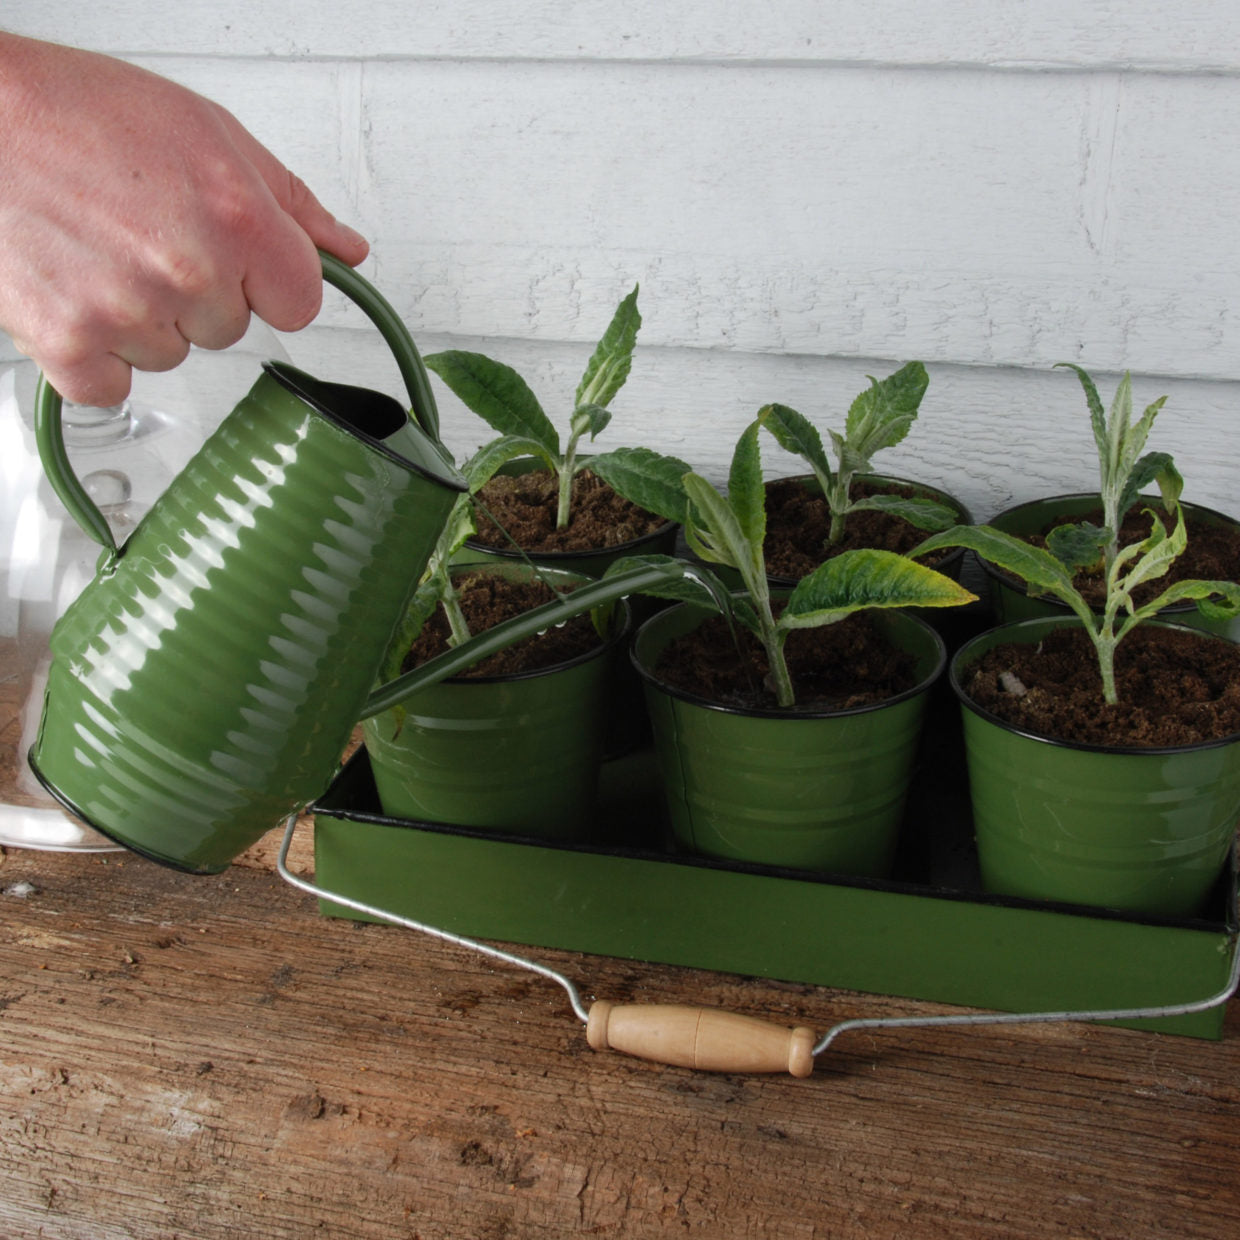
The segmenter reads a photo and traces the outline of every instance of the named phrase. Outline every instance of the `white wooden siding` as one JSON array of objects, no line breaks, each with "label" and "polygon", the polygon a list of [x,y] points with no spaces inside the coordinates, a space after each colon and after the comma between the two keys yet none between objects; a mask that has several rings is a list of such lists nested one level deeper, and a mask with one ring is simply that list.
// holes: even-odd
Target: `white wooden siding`
[{"label": "white wooden siding", "polygon": [[[1173,451],[1187,478],[1189,499],[1239,513],[1240,328],[1236,312],[1240,178],[1240,5],[1216,3],[851,0],[700,3],[449,0],[435,3],[217,0],[169,6],[158,0],[6,0],[0,25],[125,56],[220,100],[306,180],[332,209],[362,227],[374,246],[365,269],[394,302],[425,349],[451,344],[501,356],[526,372],[560,424],[586,355],[619,298],[639,280],[644,321],[636,362],[607,437],[673,451],[721,480],[736,435],[762,402],[780,400],[834,425],[865,380],[916,356],[930,366],[931,387],[913,437],[879,464],[948,486],[984,518],[1009,501],[1092,485],[1091,444],[1075,377],[1049,368],[1062,359],[1087,365],[1108,395],[1121,371],[1133,370],[1138,402],[1169,394],[1153,445]],[[394,384],[394,372],[358,314],[331,295],[317,326],[286,343],[296,360]],[[486,433],[444,394],[447,440],[464,453]],[[768,473],[792,465],[771,449]]]}]

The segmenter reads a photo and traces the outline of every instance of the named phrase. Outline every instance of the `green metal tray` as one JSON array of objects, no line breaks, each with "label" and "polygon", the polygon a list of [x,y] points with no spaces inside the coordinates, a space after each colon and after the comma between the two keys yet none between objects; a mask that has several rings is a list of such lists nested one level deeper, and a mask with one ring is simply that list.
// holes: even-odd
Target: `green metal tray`
[{"label": "green metal tray", "polygon": [[[1083,1011],[1173,1006],[1214,996],[1226,987],[1237,928],[1237,874],[1235,857],[1199,920],[1148,919],[984,895],[977,879],[962,756],[954,749],[954,717],[931,715],[906,814],[898,870],[890,881],[853,880],[677,856],[668,843],[653,757],[644,749],[604,764],[596,844],[563,845],[463,828],[388,818],[381,813],[365,751],[355,754],[314,807],[317,889],[460,935],[1012,1012]],[[1124,1024],[1205,1038],[1221,1038],[1224,1007]],[[367,918],[324,897],[319,906],[324,915]],[[931,709],[954,714],[955,705],[941,700]]]}]

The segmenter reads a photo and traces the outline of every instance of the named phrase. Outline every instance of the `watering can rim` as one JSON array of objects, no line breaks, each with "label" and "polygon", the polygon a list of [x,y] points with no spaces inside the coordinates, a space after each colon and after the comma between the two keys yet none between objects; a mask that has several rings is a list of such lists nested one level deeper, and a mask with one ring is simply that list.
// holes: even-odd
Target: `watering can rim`
[{"label": "watering can rim", "polygon": [[[410,416],[396,399],[383,392],[358,385],[320,379],[294,364],[269,358],[261,363],[261,370],[333,425],[401,466],[451,490],[463,493],[469,491],[469,485],[440,441],[425,431],[415,417]],[[391,404],[404,420],[396,433],[412,435],[423,443],[439,469],[433,469],[429,461],[417,460],[394,449],[387,439],[374,436],[344,418],[313,391],[315,387],[356,392]]]}]

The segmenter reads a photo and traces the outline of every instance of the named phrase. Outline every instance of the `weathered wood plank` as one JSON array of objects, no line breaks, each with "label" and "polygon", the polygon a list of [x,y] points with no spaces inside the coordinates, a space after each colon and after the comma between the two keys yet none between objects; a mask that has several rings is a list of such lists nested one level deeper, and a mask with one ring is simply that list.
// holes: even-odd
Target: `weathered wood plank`
[{"label": "weathered wood plank", "polygon": [[595,2],[564,4],[548,0],[434,0],[413,6],[361,0],[349,5],[303,4],[283,10],[283,20],[242,0],[189,0],[173,9],[151,0],[98,0],[87,7],[46,0],[7,0],[5,27],[43,37],[67,39],[121,53],[180,51],[226,55],[301,57],[474,57],[488,59],[698,59],[816,63],[980,64],[1004,67],[1108,66],[1200,71],[1240,68],[1240,16],[1226,3],[1167,6],[1151,0],[1083,5],[1067,0],[1046,0],[1034,5],[975,0],[943,0],[930,6],[902,0],[842,0],[828,5],[812,0],[771,0],[759,7],[731,0],[705,7],[693,0],[640,0],[621,7]]},{"label": "weathered wood plank", "polygon": [[[910,1234],[962,1237],[1230,1237],[1240,1199],[1240,1013],[1234,1009],[1222,1044],[1085,1026],[858,1034],[836,1044],[807,1081],[699,1075],[589,1050],[559,991],[541,980],[400,930],[318,919],[311,901],[261,869],[239,868],[208,880],[177,875],[140,860],[9,852],[0,872],[0,1232],[14,1240],[163,1240],[175,1236],[298,1240],[311,1234],[432,1240],[560,1235],[774,1235],[876,1240]],[[539,953],[594,992],[618,999],[702,1002],[820,1028],[845,1017],[937,1009],[829,990],[551,952]]]}]

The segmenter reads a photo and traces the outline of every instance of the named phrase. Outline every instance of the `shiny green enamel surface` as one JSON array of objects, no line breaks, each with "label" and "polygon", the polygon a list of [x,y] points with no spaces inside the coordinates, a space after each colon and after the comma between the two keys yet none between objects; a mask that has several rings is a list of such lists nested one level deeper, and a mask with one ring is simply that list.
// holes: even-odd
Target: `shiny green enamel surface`
[{"label": "shiny green enamel surface", "polygon": [[[983,896],[955,872],[942,890],[921,873],[904,882],[820,881],[811,875],[678,857],[645,840],[662,813],[651,755],[636,753],[603,767],[598,825],[618,842],[608,848],[557,845],[488,832],[434,826],[382,815],[364,752],[349,764],[315,808],[316,881],[325,889],[460,934],[494,940],[1008,1011],[1039,1011],[1181,1003],[1219,992],[1227,977],[1234,926],[1235,875],[1215,895],[1202,922],[1143,921]],[[947,827],[949,808],[936,799],[910,804],[910,829],[934,852]],[[1142,1026],[1215,1039],[1222,1035],[1222,1008]],[[359,916],[324,898],[319,905],[328,916]],[[573,968],[574,978],[589,986],[590,961]]]},{"label": "shiny green enamel surface", "polygon": [[[1060,496],[1028,502],[1006,510],[993,517],[988,524],[1007,533],[1022,537],[1044,532],[1057,520],[1065,516],[1080,518],[1101,506],[1096,492]],[[991,603],[999,622],[1007,623],[1030,619],[1064,617],[1070,613],[1065,605],[1052,598],[1029,596],[1023,585],[983,561],[983,567],[988,580]],[[1169,620],[1234,640],[1240,640],[1240,618],[1217,620],[1205,617],[1191,601],[1169,607],[1159,614]],[[1237,521],[1211,509],[1185,502],[1182,506],[1189,520],[1203,525],[1237,527]]]},{"label": "shiny green enamel surface", "polygon": [[826,715],[780,712],[746,714],[690,700],[668,692],[657,680],[657,660],[670,641],[700,624],[702,612],[680,605],[649,620],[639,632],[632,657],[644,676],[647,699],[672,828],[683,847],[703,855],[839,873],[884,876],[890,869],[929,687],[944,666],[944,647],[935,632],[917,618],[901,613],[874,614],[875,621],[891,642],[917,656],[918,691],[873,709]]},{"label": "shiny green enamel surface", "polygon": [[1108,751],[1068,745],[1016,732],[978,710],[958,685],[970,663],[995,646],[1010,641],[1033,643],[1062,620],[1041,620],[989,631],[961,649],[952,664],[952,678],[961,702],[973,811],[982,876],[987,890],[1034,899],[1064,901],[1138,913],[1187,916],[1198,911],[1224,867],[1240,816],[1240,741],[1176,750]]},{"label": "shiny green enamel surface", "polygon": [[272,365],[194,457],[117,552],[106,554],[96,577],[58,623],[50,641],[53,657],[42,724],[30,760],[40,776],[73,811],[118,841],[155,858],[195,871],[216,871],[327,784],[373,682],[380,658],[463,482],[422,434],[416,463],[383,444],[409,422],[399,404],[375,393],[320,382],[290,367]]},{"label": "shiny green enamel surface", "polygon": [[[418,691],[401,706],[365,720],[363,734],[384,812],[395,816],[521,832],[551,838],[575,838],[587,832],[594,807],[608,708],[612,653],[626,631],[622,621],[614,635],[588,657],[531,674],[485,678],[457,677]],[[483,570],[525,580],[533,575],[524,565],[492,564]],[[543,570],[554,581],[581,581],[577,575]]]}]

